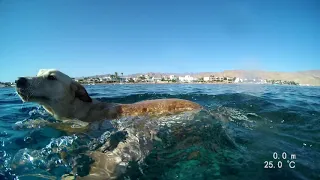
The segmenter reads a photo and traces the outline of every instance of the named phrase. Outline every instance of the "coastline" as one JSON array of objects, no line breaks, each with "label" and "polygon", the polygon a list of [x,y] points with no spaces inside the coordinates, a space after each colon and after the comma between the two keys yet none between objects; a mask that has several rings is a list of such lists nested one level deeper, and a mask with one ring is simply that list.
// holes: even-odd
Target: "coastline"
[{"label": "coastline", "polygon": [[[320,87],[320,85],[297,85],[279,84],[274,84],[266,83],[262,84],[248,83],[201,83],[193,82],[191,83],[106,83],[88,84],[82,84],[80,85],[87,86],[91,86],[108,85],[157,85],[161,84],[164,85],[168,85],[175,84],[180,85],[184,84],[197,85],[203,84],[204,85],[267,85],[284,86],[292,86],[309,87]],[[15,88],[15,86],[8,86],[4,87],[0,87],[0,89],[11,88]]]},{"label": "coastline", "polygon": [[[301,84],[297,85],[281,84],[263,83],[245,83],[223,82],[189,82],[185,83],[181,82],[137,82],[131,83],[127,82],[125,83],[98,83],[92,84],[88,83],[81,83],[81,85],[86,86],[105,85],[156,85],[160,84],[164,85],[173,84],[188,84],[192,85],[197,84],[220,85],[260,85],[267,85],[288,86],[294,86],[313,87],[320,87],[320,85],[307,85]],[[0,87],[0,89],[5,88],[15,88],[15,86],[2,86],[4,87]]]},{"label": "coastline", "polygon": [[[110,84],[111,85],[125,85],[142,84],[236,84],[238,83],[234,83],[220,82],[193,82],[187,83],[171,82],[163,82],[159,83],[158,81],[158,83],[152,82],[139,82],[131,83],[125,82],[127,83],[104,83],[88,84],[80,84],[83,85],[106,85]],[[240,83],[243,84],[245,83]],[[238,84],[240,84],[239,82]]]},{"label": "coastline", "polygon": [[[186,83],[168,82],[155,83],[153,82],[139,82],[135,83],[105,83],[87,84],[80,84],[86,86],[104,85],[154,85],[161,84],[165,85],[172,84],[202,84],[219,85],[254,85],[275,85],[282,86],[286,85],[291,86],[307,86],[305,85],[296,85],[280,84],[262,83],[237,83],[219,82],[194,82]],[[310,86],[318,86],[316,85],[307,85]]]}]

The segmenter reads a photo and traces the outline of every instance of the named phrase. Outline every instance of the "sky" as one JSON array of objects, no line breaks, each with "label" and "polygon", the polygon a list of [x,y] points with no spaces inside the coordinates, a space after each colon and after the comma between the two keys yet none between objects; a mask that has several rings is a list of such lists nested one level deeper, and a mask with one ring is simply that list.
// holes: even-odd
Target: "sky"
[{"label": "sky", "polygon": [[320,69],[320,0],[267,0],[263,1],[249,0],[192,0],[79,0],[0,0],[0,81],[13,81],[20,76],[35,76],[39,69],[54,68],[74,77],[121,72],[125,74],[151,72],[215,72],[236,69],[257,69],[271,71],[298,71]]}]

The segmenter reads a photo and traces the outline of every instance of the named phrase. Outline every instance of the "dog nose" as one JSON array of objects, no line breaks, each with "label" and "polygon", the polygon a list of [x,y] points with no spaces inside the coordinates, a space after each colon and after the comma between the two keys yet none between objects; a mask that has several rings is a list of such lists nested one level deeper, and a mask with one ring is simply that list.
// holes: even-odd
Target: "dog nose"
[{"label": "dog nose", "polygon": [[17,87],[22,88],[26,87],[27,83],[27,78],[21,77],[19,78],[17,78],[19,79],[15,81]]}]

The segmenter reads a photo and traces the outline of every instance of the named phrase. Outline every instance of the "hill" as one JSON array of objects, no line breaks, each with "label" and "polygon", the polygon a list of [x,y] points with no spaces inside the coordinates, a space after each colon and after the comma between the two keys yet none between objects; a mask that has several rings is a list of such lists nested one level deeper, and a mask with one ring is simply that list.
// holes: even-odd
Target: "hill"
[{"label": "hill", "polygon": [[252,70],[224,70],[226,71],[218,72],[210,72],[188,73],[160,73],[158,72],[140,73],[128,75],[131,77],[135,77],[138,76],[142,74],[148,74],[157,77],[172,75],[180,76],[191,75],[195,77],[201,77],[213,75],[222,77],[223,76],[237,77],[241,78],[254,79],[252,78],[259,79],[268,79],[279,80],[294,81],[299,83],[300,84],[320,85],[320,70],[301,71],[295,72],[278,72],[272,71]]},{"label": "hill", "polygon": [[250,78],[271,79],[275,80],[279,80],[294,81],[299,83],[300,84],[320,85],[320,70],[307,71],[291,72],[282,72],[262,71],[255,71],[235,70],[231,70],[227,71],[223,71],[220,75],[231,76],[231,77]]},{"label": "hill", "polygon": [[[140,75],[147,74],[150,76],[157,77],[173,75],[180,76],[190,75],[196,77],[203,77],[212,75],[217,76],[223,77],[224,76],[244,78],[251,79],[255,78],[256,79],[282,80],[299,82],[297,83],[302,84],[308,84],[313,85],[320,86],[320,70],[299,71],[295,72],[280,72],[272,71],[252,70],[224,70],[226,71],[218,72],[200,72],[172,73],[151,72],[143,73],[138,73],[127,75],[124,76],[132,77],[136,77]],[[110,75],[111,74],[104,74],[106,75],[101,75],[89,76],[92,77],[102,77]]]}]

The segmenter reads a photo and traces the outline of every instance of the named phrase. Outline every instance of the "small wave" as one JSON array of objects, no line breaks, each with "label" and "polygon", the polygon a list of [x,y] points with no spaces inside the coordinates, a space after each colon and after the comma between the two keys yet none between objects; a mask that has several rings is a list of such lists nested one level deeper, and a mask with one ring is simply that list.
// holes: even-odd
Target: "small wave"
[{"label": "small wave", "polygon": [[21,100],[17,99],[18,100],[0,100],[0,105],[13,104],[21,104]]},{"label": "small wave", "polygon": [[[132,155],[126,151],[120,151],[127,157],[135,157],[144,158],[144,161],[131,161],[123,178],[140,179],[204,179],[208,178],[225,179],[247,179],[248,175],[254,179],[259,179],[263,177],[289,179],[316,179],[320,173],[317,161],[319,157],[319,116],[319,88],[286,87],[274,86],[202,85],[111,85],[109,86],[89,86],[89,94],[105,102],[126,103],[132,103],[148,99],[167,98],[178,98],[190,100],[198,103],[207,109],[194,115],[176,116],[157,118],[131,118],[115,120],[116,128],[104,127],[98,129],[94,127],[87,133],[73,136],[48,127],[44,124],[55,121],[42,108],[32,103],[23,103],[14,95],[13,90],[2,92],[0,101],[1,109],[1,121],[0,128],[5,130],[8,134],[0,134],[0,178],[5,177],[13,180],[18,174],[21,179],[32,179],[37,177],[32,175],[23,176],[22,173],[34,173],[41,174],[43,179],[60,178],[62,174],[73,171],[82,175],[86,175],[92,161],[84,153],[100,151],[110,152],[129,141],[132,145]],[[296,153],[298,157],[299,167],[293,170],[270,171],[255,171],[264,161],[271,160],[273,151]],[[148,149],[150,144],[145,139],[152,140],[152,150]],[[17,126],[13,130],[11,125],[18,121]]]},{"label": "small wave", "polygon": [[48,125],[48,121],[41,118],[37,119],[27,119],[22,121],[18,121],[13,125],[13,129],[19,130],[24,129],[29,129],[40,128],[45,126]]},{"label": "small wave", "polygon": [[15,92],[13,93],[9,93],[1,94],[8,97],[14,97],[19,95]]},{"label": "small wave", "polygon": [[10,166],[17,176],[28,174],[39,174],[51,176],[54,175],[58,175],[60,178],[63,174],[71,172],[74,166],[73,162],[79,153],[83,153],[89,149],[89,145],[88,143],[90,139],[83,137],[74,136],[65,136],[58,138],[54,138],[43,148],[38,150],[34,150],[26,148],[20,150],[14,155]]}]

